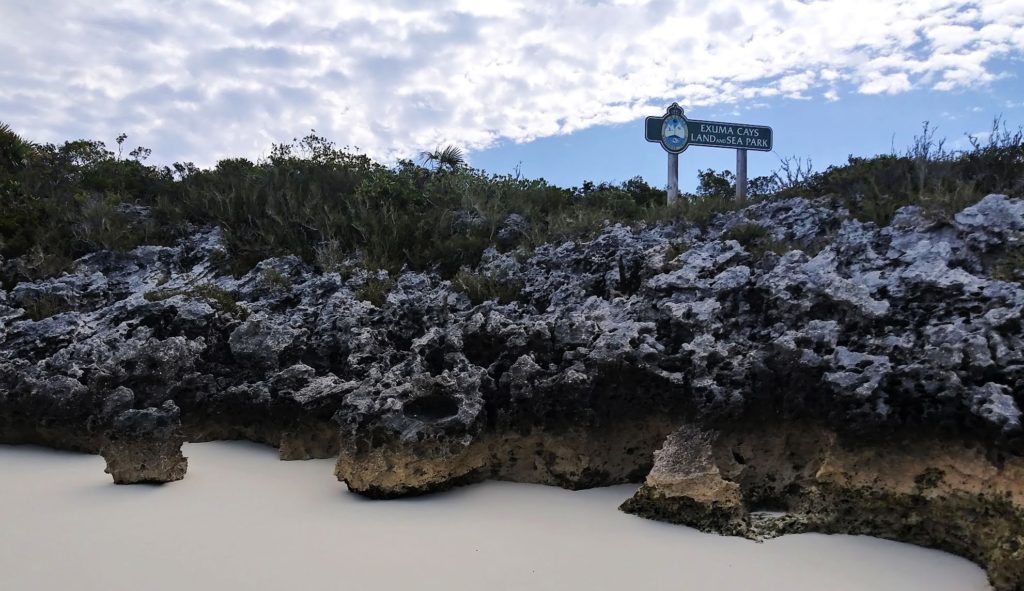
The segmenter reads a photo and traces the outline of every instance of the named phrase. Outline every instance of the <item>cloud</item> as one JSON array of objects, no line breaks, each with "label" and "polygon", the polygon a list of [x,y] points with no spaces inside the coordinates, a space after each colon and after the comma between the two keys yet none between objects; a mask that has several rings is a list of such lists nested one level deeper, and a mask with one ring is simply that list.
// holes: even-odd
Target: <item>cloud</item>
[{"label": "cloud", "polygon": [[904,72],[897,72],[890,74],[882,74],[880,73],[872,74],[859,86],[859,91],[865,94],[878,94],[882,93],[893,94],[909,91],[912,87],[908,74]]},{"label": "cloud", "polygon": [[235,0],[147,3],[118,0],[98,5],[87,0],[11,0],[0,5],[5,32],[0,44],[0,117],[26,135],[42,142],[80,137],[111,138],[126,130],[132,142],[153,147],[158,161],[192,160],[205,165],[227,155],[261,156],[274,141],[285,141],[312,128],[336,141],[385,159],[407,156],[449,142],[477,150],[500,141],[522,141],[637,119],[676,99],[688,107],[719,106],[727,109],[773,97],[838,100],[843,87],[862,94],[899,93],[918,88],[939,92],[972,87],[998,79],[1024,52],[1024,0],[775,0],[767,1],[573,0],[548,2],[445,0],[426,4],[409,0],[380,1],[276,0],[249,3]]}]

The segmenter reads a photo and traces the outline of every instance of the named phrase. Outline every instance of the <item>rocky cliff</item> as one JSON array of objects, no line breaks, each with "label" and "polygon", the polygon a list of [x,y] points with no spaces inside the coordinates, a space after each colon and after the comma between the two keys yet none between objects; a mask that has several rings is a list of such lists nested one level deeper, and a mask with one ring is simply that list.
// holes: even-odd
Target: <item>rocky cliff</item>
[{"label": "rocky cliff", "polygon": [[941,223],[905,207],[887,228],[859,222],[822,201],[794,199],[764,202],[716,218],[706,229],[684,224],[633,229],[610,225],[590,241],[548,245],[531,252],[489,250],[472,274],[483,285],[514,286],[518,298],[503,305],[431,274],[403,273],[393,278],[352,265],[343,272],[320,273],[292,257],[266,260],[238,279],[220,271],[226,251],[217,229],[199,232],[175,247],[142,247],[125,254],[99,252],[78,261],[74,273],[0,292],[0,441],[105,453],[109,471],[127,481],[180,479],[185,463],[173,453],[181,440],[243,438],[278,446],[283,460],[338,456],[336,475],[356,492],[377,498],[422,493],[491,477],[575,488],[644,481],[626,511],[753,539],[793,531],[867,533],[955,551],[984,565],[997,589],[1024,588],[1024,466],[1019,405],[1024,397],[1024,288],[1020,272],[1024,240],[1024,200],[992,195]]}]

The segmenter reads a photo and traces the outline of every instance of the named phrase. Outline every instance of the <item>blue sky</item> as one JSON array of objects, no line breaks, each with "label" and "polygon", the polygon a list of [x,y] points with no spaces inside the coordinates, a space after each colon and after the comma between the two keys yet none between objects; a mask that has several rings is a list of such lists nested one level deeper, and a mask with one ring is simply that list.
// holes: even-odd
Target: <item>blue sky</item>
[{"label": "blue sky", "polygon": [[[1006,77],[978,88],[949,91],[914,89],[902,93],[867,95],[848,89],[837,101],[816,97],[804,99],[774,98],[756,106],[743,105],[687,109],[687,117],[766,125],[774,127],[774,152],[748,152],[748,173],[750,177],[773,173],[782,157],[810,158],[815,170],[842,163],[851,155],[864,156],[903,150],[920,134],[925,120],[935,131],[935,139],[945,138],[948,149],[968,148],[967,133],[985,138],[997,116],[1012,130],[1024,124],[1024,78],[1009,73]],[[471,154],[471,165],[499,174],[520,172],[529,178],[541,177],[561,186],[578,186],[585,180],[617,182],[639,175],[656,187],[666,183],[666,154],[659,145],[644,141],[642,118],[625,123],[595,127],[567,135],[544,138],[527,143],[503,142],[494,147]],[[692,146],[680,156],[680,183],[684,191],[695,189],[699,169],[735,170],[735,150]],[[997,66],[1010,73],[1016,70],[1024,76],[1024,62],[1006,62]],[[656,109],[650,115],[662,115]]]},{"label": "blue sky", "polygon": [[[642,117],[660,114],[675,100],[694,118],[772,125],[778,155],[810,157],[818,169],[844,160],[848,154],[868,155],[907,145],[927,119],[956,147],[967,133],[984,132],[997,114],[1013,127],[1024,123],[1024,0],[435,0],[428,3],[411,0],[200,0],[161,2],[66,0],[6,0],[0,4],[0,119],[34,141],[54,142],[83,137],[108,141],[127,132],[129,149],[139,144],[154,150],[150,162],[191,161],[206,167],[225,157],[261,158],[272,145],[312,130],[387,163],[450,143],[465,148],[472,165],[496,173],[519,172],[571,187],[585,180],[619,181],[638,175],[659,186],[665,182],[665,155],[643,139]],[[681,156],[681,184],[691,190],[699,168],[732,169],[735,155],[729,149],[691,148]],[[775,154],[751,153],[750,174],[764,174],[778,166]]]}]

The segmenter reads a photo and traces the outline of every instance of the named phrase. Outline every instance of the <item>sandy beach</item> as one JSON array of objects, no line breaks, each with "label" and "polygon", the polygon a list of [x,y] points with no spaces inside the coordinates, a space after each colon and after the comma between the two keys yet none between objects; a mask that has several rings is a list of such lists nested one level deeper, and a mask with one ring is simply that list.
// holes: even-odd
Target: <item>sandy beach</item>
[{"label": "sandy beach", "polygon": [[615,508],[636,489],[629,485],[573,492],[545,486],[492,482],[421,498],[391,501],[369,501],[347,492],[332,476],[332,461],[279,462],[274,450],[239,441],[186,445],[190,471],[184,481],[161,486],[115,486],[104,472],[102,458],[27,447],[0,446],[0,588],[7,590],[248,590],[312,589],[463,590],[598,590],[649,589],[793,591],[850,590],[891,591],[983,591],[989,588],[981,569],[966,560],[941,552],[868,537],[807,534],[784,537],[760,544],[624,515]]}]

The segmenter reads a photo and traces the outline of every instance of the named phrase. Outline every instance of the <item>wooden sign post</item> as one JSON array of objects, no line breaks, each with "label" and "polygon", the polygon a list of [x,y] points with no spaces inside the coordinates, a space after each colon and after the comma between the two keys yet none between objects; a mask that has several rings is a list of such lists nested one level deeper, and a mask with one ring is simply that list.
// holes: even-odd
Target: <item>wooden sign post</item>
[{"label": "wooden sign post", "polygon": [[770,151],[773,146],[773,131],[771,127],[721,122],[694,120],[686,118],[682,108],[674,102],[661,117],[648,116],[645,121],[645,137],[647,141],[659,143],[668,153],[668,203],[672,204],[678,195],[678,156],[691,145],[735,149],[737,158],[736,173],[736,194],[738,200],[745,200],[747,193],[747,150]]}]

